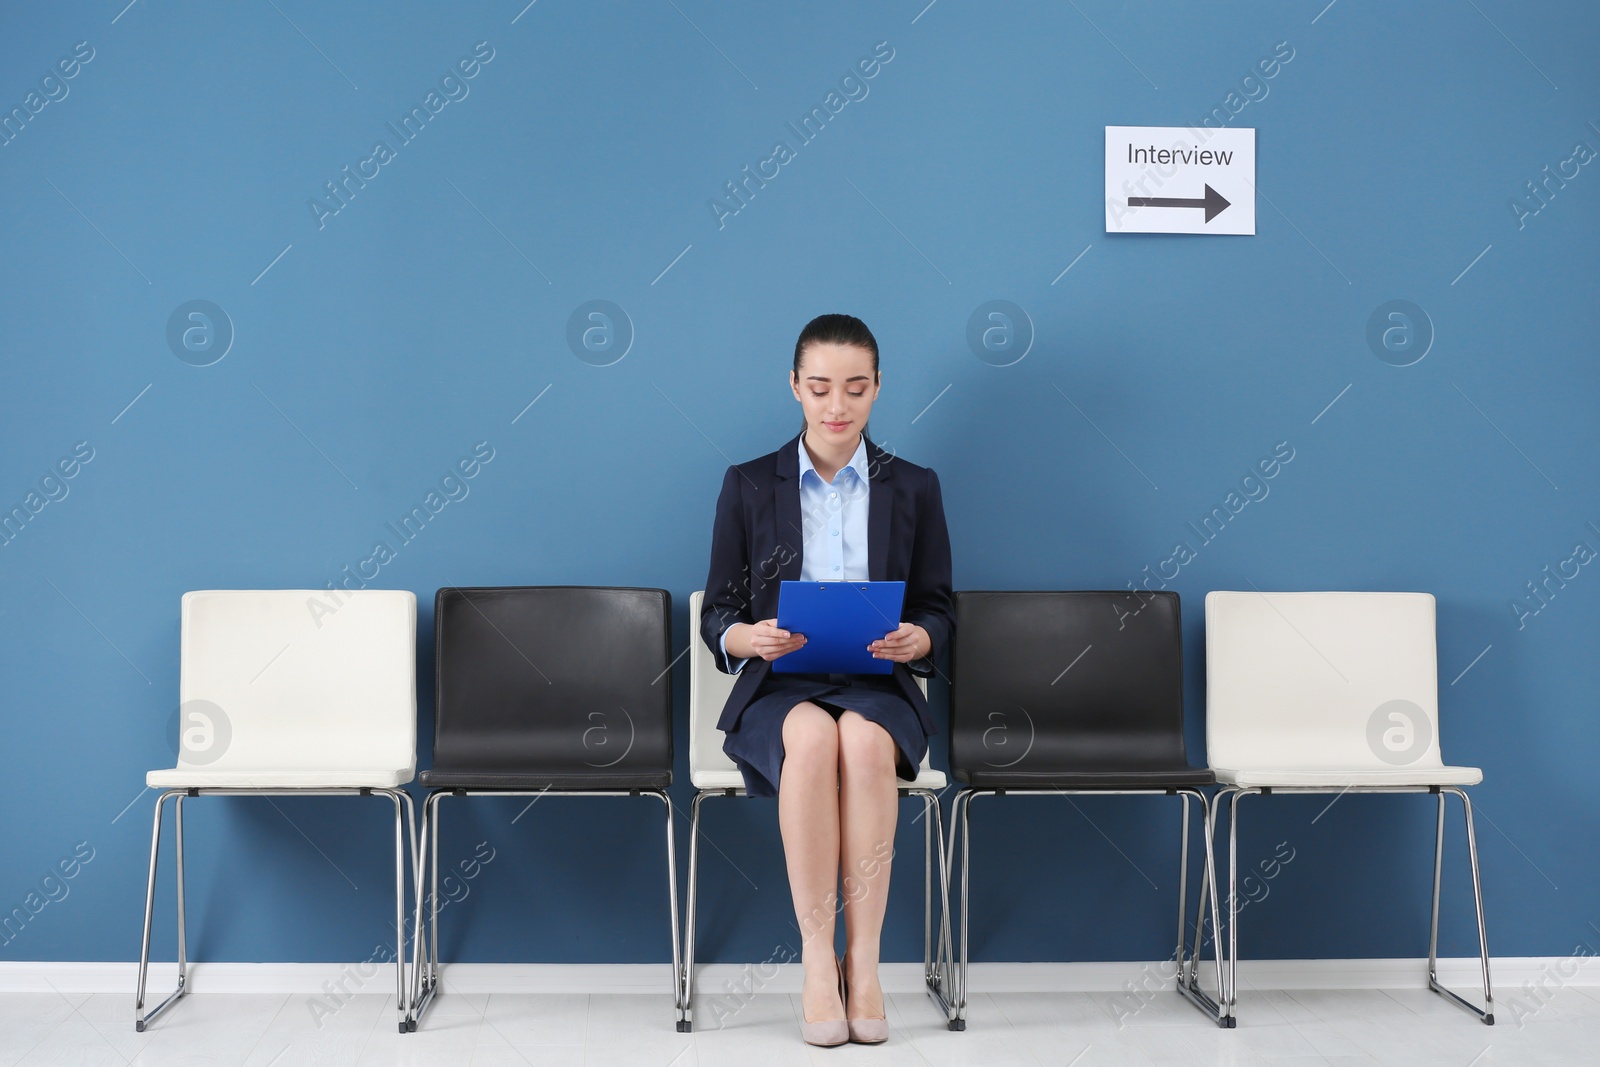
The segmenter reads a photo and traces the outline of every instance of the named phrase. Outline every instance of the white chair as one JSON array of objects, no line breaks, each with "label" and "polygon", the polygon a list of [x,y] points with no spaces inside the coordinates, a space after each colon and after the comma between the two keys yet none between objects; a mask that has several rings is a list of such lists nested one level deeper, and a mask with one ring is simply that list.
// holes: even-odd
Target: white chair
[{"label": "white chair", "polygon": [[[399,1032],[406,1033],[409,1016],[405,964],[405,847],[409,841],[413,870],[417,859],[410,796],[401,788],[413,778],[416,760],[415,640],[417,621],[415,595],[408,591],[362,590],[337,594],[314,590],[194,590],[181,597],[180,750],[176,767],[148,772],[147,785],[160,791],[155,807],[136,1001],[136,1030],[141,1031],[188,991],[184,907],[183,800],[202,795],[280,796],[375,795],[389,798],[395,811],[396,987]],[[174,798],[177,920],[177,988],[147,1015],[144,1007],[163,809]]]},{"label": "white chair", "polygon": [[[1440,755],[1434,596],[1410,592],[1306,592],[1212,591],[1206,596],[1208,757],[1220,785],[1216,810],[1227,796],[1230,810],[1228,896],[1228,1013],[1233,1016],[1237,999],[1237,838],[1239,798],[1249,794],[1302,793],[1434,793],[1438,798],[1428,970],[1429,988],[1464,1006],[1492,1026],[1493,1010],[1482,896],[1471,804],[1463,787],[1481,782],[1480,769],[1444,765]],[[1446,794],[1458,795],[1463,805],[1477,919],[1485,1006],[1481,1009],[1438,983],[1437,945]]]},{"label": "white chair", "polygon": [[[690,598],[690,778],[695,790],[692,806],[683,962],[686,1018],[678,1024],[679,1031],[693,1030],[694,940],[697,901],[698,848],[701,804],[711,796],[746,797],[742,773],[722,748],[723,733],[715,727],[737,676],[721,673],[698,630],[704,591],[694,591]],[[900,797],[917,796],[923,800],[925,852],[924,979],[929,992],[949,1018],[951,1014],[946,991],[950,989],[950,933],[948,909],[948,868],[945,858],[944,833],[938,793],[946,787],[946,774],[930,767],[926,754],[914,780],[898,789]],[[940,880],[941,932],[937,958],[932,941],[932,905],[935,852]],[[918,684],[926,695],[926,680],[919,676]]]}]

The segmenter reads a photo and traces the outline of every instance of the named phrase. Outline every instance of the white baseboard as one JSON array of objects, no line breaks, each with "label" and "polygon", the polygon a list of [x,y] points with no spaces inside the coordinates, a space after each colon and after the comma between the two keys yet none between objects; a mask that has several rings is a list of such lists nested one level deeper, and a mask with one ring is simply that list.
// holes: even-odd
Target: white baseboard
[{"label": "white baseboard", "polygon": [[[670,964],[517,964],[455,963],[442,966],[446,991],[466,994],[513,993],[671,993]],[[192,963],[190,987],[194,992],[320,994],[335,986],[347,993],[391,993],[394,979],[392,965],[366,963]],[[1132,984],[1153,985],[1171,976],[1170,962],[1022,963],[973,962],[969,967],[970,992],[1122,992]],[[1330,960],[1244,960],[1239,963],[1240,989],[1397,989],[1426,987],[1426,962],[1421,959],[1334,959]],[[0,992],[132,993],[138,975],[136,962],[0,962]],[[1525,981],[1600,986],[1600,957],[1511,957],[1491,959],[1492,978],[1497,989],[1517,990]],[[798,964],[717,964],[697,966],[696,993],[709,996],[732,990],[797,994],[802,986]],[[1445,984],[1469,991],[1481,985],[1477,957],[1440,959],[1440,978]],[[915,992],[922,989],[921,963],[883,963],[880,973],[886,991]],[[174,982],[175,966],[169,963],[151,963],[150,995],[159,999]],[[1212,986],[1210,969],[1202,971],[1204,985]]]}]

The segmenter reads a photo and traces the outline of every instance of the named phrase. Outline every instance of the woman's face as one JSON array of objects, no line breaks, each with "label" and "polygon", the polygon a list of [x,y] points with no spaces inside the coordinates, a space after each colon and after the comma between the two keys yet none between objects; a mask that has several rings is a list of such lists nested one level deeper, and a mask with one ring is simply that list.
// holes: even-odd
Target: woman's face
[{"label": "woman's face", "polygon": [[804,348],[798,377],[791,373],[791,386],[804,411],[811,441],[843,443],[853,439],[867,423],[872,405],[878,393],[880,376],[873,372],[871,352],[859,346],[827,343],[814,343]]}]

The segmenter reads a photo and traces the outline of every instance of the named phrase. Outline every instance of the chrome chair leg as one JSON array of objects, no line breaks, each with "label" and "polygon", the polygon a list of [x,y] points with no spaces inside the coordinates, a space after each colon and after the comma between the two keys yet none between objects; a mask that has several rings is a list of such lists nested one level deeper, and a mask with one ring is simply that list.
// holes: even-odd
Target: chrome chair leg
[{"label": "chrome chair leg", "polygon": [[405,899],[403,845],[403,811],[398,797],[389,792],[395,815],[395,913],[396,951],[396,1004],[399,1014],[398,1029],[401,1034],[408,1032],[409,1002],[407,998],[406,972]]},{"label": "chrome chair leg", "polygon": [[969,957],[970,813],[971,799],[980,791],[972,789],[958,791],[952,807],[952,823],[950,832],[952,840],[952,861],[955,839],[959,836],[961,840],[961,901],[959,962],[955,968],[954,1016],[948,1020],[948,1029],[962,1032],[966,1029],[967,971]]},{"label": "chrome chair leg", "polygon": [[177,945],[179,980],[182,985],[187,986],[186,915],[186,876],[185,853],[184,810],[185,793],[178,793],[174,805],[175,827],[175,882],[177,909]]},{"label": "chrome chair leg", "polygon": [[[154,811],[151,850],[147,882],[147,893],[135,1005],[135,1027],[137,1032],[144,1032],[150,1023],[179,999],[187,993],[185,913],[184,902],[182,801],[185,794],[183,790],[168,790],[158,796]],[[175,990],[146,1015],[144,1011],[151,938],[153,925],[154,897],[157,877],[159,848],[165,802],[170,798],[175,798],[175,849],[177,888],[177,984]]]},{"label": "chrome chair leg", "polygon": [[420,819],[417,826],[419,849],[417,861],[413,869],[413,890],[414,904],[412,916],[412,938],[414,962],[408,1001],[411,1007],[413,1021],[418,1017],[425,976],[427,972],[427,938],[423,924],[423,911],[426,899],[425,882],[425,870],[431,854],[428,838],[431,815],[431,794],[424,797]]},{"label": "chrome chair leg", "polygon": [[[415,867],[413,929],[413,962],[408,1029],[414,1032],[438,989],[438,806],[449,790],[434,790],[424,799],[422,819],[418,834],[420,850]],[[425,932],[423,918],[424,906],[429,909],[429,923]],[[431,889],[425,889],[425,883],[431,883]]]},{"label": "chrome chair leg", "polygon": [[[414,1032],[440,986],[438,917],[439,909],[439,811],[442,800],[447,795],[511,796],[546,795],[551,789],[502,791],[494,790],[473,791],[442,786],[432,791],[424,802],[422,827],[418,837],[421,843],[420,857],[417,861],[417,899],[413,922],[415,950],[415,965],[411,974],[408,1029]],[[613,796],[651,796],[661,801],[666,809],[667,854],[669,881],[669,906],[675,1011],[681,1015],[683,1004],[677,899],[674,820],[671,799],[664,790],[627,788],[587,794]],[[424,939],[422,913],[425,905],[429,913],[429,935]],[[430,891],[423,893],[423,866],[427,869],[426,879],[430,884]],[[586,795],[582,793],[554,791],[554,795]]]},{"label": "chrome chair leg", "polygon": [[[1232,1028],[1235,1024],[1224,1005],[1224,988],[1220,946],[1213,952],[1218,994],[1215,1001],[1200,987],[1198,977],[1205,930],[1205,913],[1209,896],[1211,904],[1212,928],[1216,931],[1218,916],[1214,895],[1209,892],[1215,868],[1214,851],[1212,843],[1213,822],[1210,806],[1205,795],[1197,790],[1178,792],[1184,800],[1183,824],[1184,844],[1179,851],[1184,858],[1183,871],[1180,875],[1180,918],[1177,991],[1222,1028]],[[1200,899],[1197,914],[1194,955],[1190,961],[1187,956],[1186,887],[1188,824],[1188,800],[1192,797],[1200,803],[1204,844],[1205,862],[1201,877]]]},{"label": "chrome chair leg", "polygon": [[418,858],[415,838],[409,832],[414,829],[414,811],[409,793],[393,789],[374,789],[371,794],[386,796],[391,800],[395,811],[395,873],[396,991],[396,1003],[399,1014],[398,1031],[403,1034],[415,1028],[408,991],[406,956],[405,903],[406,844],[410,843],[410,859],[414,873]]},{"label": "chrome chair leg", "polygon": [[[1441,787],[1438,791],[1438,802],[1428,968],[1428,985],[1431,990],[1444,996],[1477,1015],[1487,1025],[1494,1025],[1492,993],[1487,946],[1486,929],[1471,803],[1465,791],[1457,787]],[[1480,960],[1485,1007],[1481,1009],[1440,984],[1437,973],[1437,945],[1440,908],[1446,793],[1452,793],[1461,799],[1463,806],[1480,946]]]},{"label": "chrome chair leg", "polygon": [[[924,834],[925,855],[924,974],[925,988],[945,1016],[947,1025],[953,1017],[950,973],[949,871],[946,857],[942,813],[937,794],[930,790],[915,790],[915,794],[923,799],[924,809],[923,816],[927,821]],[[940,880],[940,929],[937,944],[932,936],[933,873],[936,862]]]},{"label": "chrome chair leg", "polygon": [[675,1024],[677,1032],[688,1032],[682,964],[681,931],[679,916],[676,874],[674,819],[674,809],[669,795],[664,790],[653,790],[648,792],[662,801],[666,810],[666,845],[673,976],[673,988],[675,1003]]},{"label": "chrome chair leg", "polygon": [[698,896],[697,892],[701,803],[710,793],[697,791],[691,803],[691,818],[687,882],[687,895],[684,920],[684,950],[682,956],[682,990],[683,1006],[678,1028],[680,1032],[691,1032],[693,1028],[693,1000],[695,981],[694,951],[695,945],[695,925]]},{"label": "chrome chair leg", "polygon": [[922,816],[924,823],[924,977],[925,985],[933,979],[932,908],[932,891],[934,852],[932,815],[931,808],[937,799],[930,793],[922,793],[923,807]]},{"label": "chrome chair leg", "polygon": [[[923,798],[925,815],[931,812],[931,822],[925,830],[925,844],[936,841],[936,848],[929,847],[925,863],[924,962],[925,986],[947,1015],[947,1023],[953,1016],[949,992],[952,987],[953,954],[950,909],[950,868],[941,808],[936,792],[919,788],[905,793]],[[701,805],[708,798],[724,794],[714,791],[697,791],[691,803],[687,893],[683,923],[682,984],[682,1010],[678,1030],[685,1033],[693,1030],[693,1002],[695,987],[695,936],[698,901],[698,872]],[[940,932],[936,947],[931,936],[932,874],[936,862],[940,879]],[[949,1022],[951,1029],[964,1029],[964,1020],[959,1027]]]},{"label": "chrome chair leg", "polygon": [[422,817],[417,825],[419,852],[413,859],[413,901],[411,938],[413,957],[413,963],[407,995],[407,1003],[415,1020],[419,1000],[423,973],[426,966],[426,951],[421,918],[424,903],[423,880],[423,866],[428,858],[427,826],[428,798],[424,797]]},{"label": "chrome chair leg", "polygon": [[[1235,1025],[1225,1009],[1229,986],[1224,970],[1220,940],[1219,893],[1213,891],[1216,865],[1214,844],[1215,811],[1204,793],[1192,788],[1124,791],[1150,795],[1178,795],[1183,801],[1181,829],[1178,917],[1178,939],[1174,954],[1177,991],[1224,1029]],[[965,1030],[970,954],[970,884],[971,802],[978,794],[996,794],[994,789],[965,788],[957,792],[952,804],[949,846],[941,860],[946,872],[943,889],[947,903],[951,898],[950,880],[958,851],[961,864],[959,956],[950,948],[949,964],[943,986],[948,995],[938,1000],[948,1007],[948,1025],[950,1030]],[[1187,872],[1190,798],[1200,803],[1204,841],[1205,865],[1202,873],[1193,958],[1188,955],[1187,912]],[[1209,906],[1214,941],[1219,945],[1212,957],[1218,996],[1214,999],[1199,986],[1198,975],[1205,936],[1205,915]],[[1052,790],[1063,793],[1088,791]]]},{"label": "chrome chair leg", "polygon": [[1229,802],[1229,870],[1227,903],[1228,909],[1228,931],[1226,1012],[1230,1027],[1236,1026],[1237,1010],[1237,925],[1238,915],[1237,892],[1237,832],[1239,800],[1243,795],[1260,791],[1253,788],[1243,788],[1235,786],[1222,789],[1217,796],[1217,804],[1219,811],[1223,795],[1227,794]]},{"label": "chrome chair leg", "polygon": [[[1190,794],[1180,791],[1178,795],[1182,802],[1180,841],[1180,859],[1177,943],[1174,956],[1178,969],[1178,983],[1181,988],[1185,983],[1188,933],[1186,912],[1190,822]],[[1198,960],[1198,943],[1196,956]]]},{"label": "chrome chair leg", "polygon": [[[1210,929],[1213,942],[1213,952],[1218,972],[1218,1001],[1220,1006],[1223,987],[1221,977],[1220,923],[1216,921],[1216,871],[1213,851],[1212,860],[1207,870],[1203,871],[1194,927],[1194,951],[1184,966],[1184,979],[1192,988],[1199,989],[1199,972],[1207,936],[1206,917],[1209,907],[1213,918]],[[1203,794],[1199,794],[1202,801],[1202,832],[1208,842],[1213,840],[1215,822],[1211,807]]]},{"label": "chrome chair leg", "polygon": [[[1217,1005],[1220,1011],[1223,985],[1223,962],[1219,935],[1220,919],[1215,872],[1215,821],[1218,810],[1201,794],[1202,812],[1205,822],[1205,845],[1207,865],[1201,891],[1201,913],[1205,912],[1209,892],[1209,912],[1211,921],[1215,978],[1217,985]],[[1198,985],[1199,949],[1203,936],[1204,926],[1202,917],[1197,932],[1196,953],[1193,971]],[[1225,1027],[1234,1029],[1236,1022],[1230,1013],[1226,1018]]]},{"label": "chrome chair leg", "polygon": [[[214,790],[177,788],[166,790],[158,796],[153,817],[151,853],[147,882],[147,894],[135,1002],[135,1030],[142,1033],[161,1014],[187,993],[186,903],[183,808],[185,798],[206,792],[232,794],[294,795],[292,791],[278,791],[219,788]],[[178,981],[175,991],[148,1013],[144,1011],[163,813],[167,799],[174,800],[174,844],[177,929]],[[396,808],[396,990],[400,1032],[408,1031],[409,1011],[405,949],[405,878],[406,846],[409,841],[412,866],[417,862],[416,838],[409,833],[414,824],[411,797],[401,789],[352,787],[318,792],[313,790],[310,795],[379,795],[388,797]]]},{"label": "chrome chair leg", "polygon": [[429,969],[430,991],[436,991],[440,980],[440,942],[438,924],[438,917],[440,909],[439,876],[440,836],[439,829],[442,800],[449,793],[441,793],[434,803],[433,816],[430,829],[431,858],[429,866],[430,921],[429,946]]},{"label": "chrome chair leg", "polygon": [[937,795],[932,798],[932,816],[934,820],[934,837],[937,843],[940,884],[941,915],[939,944],[935,961],[935,972],[931,979],[936,983],[935,998],[946,1015],[947,1025],[953,1014],[950,998],[952,983],[953,953],[950,910],[949,861],[946,851],[942,812]]}]

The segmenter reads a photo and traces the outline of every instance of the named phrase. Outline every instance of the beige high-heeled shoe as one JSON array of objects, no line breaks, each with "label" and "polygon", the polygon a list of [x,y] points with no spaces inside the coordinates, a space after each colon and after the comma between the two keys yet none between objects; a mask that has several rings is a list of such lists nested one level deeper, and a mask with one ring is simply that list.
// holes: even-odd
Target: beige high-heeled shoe
[{"label": "beige high-heeled shoe", "polygon": [[849,1040],[856,1043],[873,1044],[885,1042],[889,1033],[886,1016],[872,1017],[850,1017],[849,1001],[847,996],[845,1001]]},{"label": "beige high-heeled shoe", "polygon": [[[850,1027],[845,1019],[835,1020],[824,1020],[814,1022],[804,1019],[804,1010],[802,1006],[802,1019],[801,1028],[803,1040],[810,1044],[827,1047],[845,1044],[850,1037]],[[845,1005],[845,981],[842,966],[836,953],[834,957],[836,968],[841,1005]]]}]

